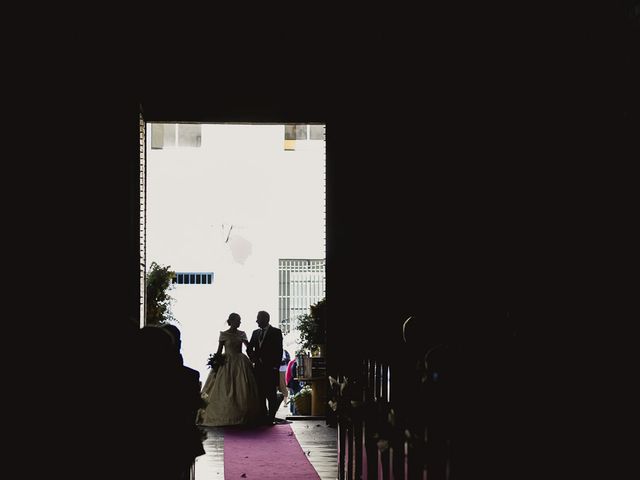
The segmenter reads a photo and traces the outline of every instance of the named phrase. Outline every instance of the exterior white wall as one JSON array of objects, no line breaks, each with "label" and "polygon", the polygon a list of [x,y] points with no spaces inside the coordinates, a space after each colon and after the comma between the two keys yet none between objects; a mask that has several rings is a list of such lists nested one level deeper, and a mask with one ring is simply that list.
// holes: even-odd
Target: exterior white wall
[{"label": "exterior white wall", "polygon": [[218,332],[227,328],[226,320],[230,312],[238,312],[242,318],[241,328],[249,334],[255,327],[256,311],[265,310],[271,314],[271,324],[278,324],[278,258],[325,258],[325,141],[298,141],[300,150],[284,151],[284,125],[252,125],[202,124],[201,148],[151,149],[151,134],[147,140],[147,266],[153,261],[177,271],[214,272],[212,285],[177,285],[169,292],[175,299],[172,309],[183,335],[183,355],[186,365],[200,370],[203,381],[208,372],[205,366],[207,356],[217,348]]}]

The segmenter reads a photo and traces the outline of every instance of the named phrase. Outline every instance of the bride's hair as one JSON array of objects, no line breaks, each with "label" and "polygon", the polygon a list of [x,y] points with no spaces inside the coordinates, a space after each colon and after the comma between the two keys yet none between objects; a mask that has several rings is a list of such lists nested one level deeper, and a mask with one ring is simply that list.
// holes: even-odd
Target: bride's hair
[{"label": "bride's hair", "polygon": [[233,319],[234,320],[240,321],[241,319],[240,315],[236,313],[231,313],[228,318],[227,322],[230,326]]}]

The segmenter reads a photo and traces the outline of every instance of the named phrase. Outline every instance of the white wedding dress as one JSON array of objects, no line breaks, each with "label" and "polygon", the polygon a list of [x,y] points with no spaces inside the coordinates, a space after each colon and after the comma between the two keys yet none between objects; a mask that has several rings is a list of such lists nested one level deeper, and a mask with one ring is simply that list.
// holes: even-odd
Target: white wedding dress
[{"label": "white wedding dress", "polygon": [[224,343],[225,363],[218,368],[217,374],[210,372],[202,390],[202,396],[208,404],[200,414],[198,423],[205,426],[216,426],[239,425],[250,423],[257,421],[261,413],[258,389],[250,360],[242,351],[243,340],[247,340],[246,332],[238,330],[232,332],[228,330],[220,333],[219,341]]}]

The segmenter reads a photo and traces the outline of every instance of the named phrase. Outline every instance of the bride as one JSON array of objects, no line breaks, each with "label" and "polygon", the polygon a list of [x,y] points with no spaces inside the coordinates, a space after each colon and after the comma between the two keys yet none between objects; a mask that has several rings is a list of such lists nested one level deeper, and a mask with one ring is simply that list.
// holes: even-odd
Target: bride
[{"label": "bride", "polygon": [[251,362],[247,356],[242,353],[242,345],[248,346],[248,340],[245,332],[238,329],[242,318],[236,313],[231,313],[227,321],[230,329],[220,332],[218,349],[216,356],[220,357],[224,346],[225,356],[224,362],[216,371],[212,368],[202,390],[202,395],[208,404],[201,414],[199,424],[206,426],[215,426],[238,425],[256,422],[261,414],[258,389]]}]

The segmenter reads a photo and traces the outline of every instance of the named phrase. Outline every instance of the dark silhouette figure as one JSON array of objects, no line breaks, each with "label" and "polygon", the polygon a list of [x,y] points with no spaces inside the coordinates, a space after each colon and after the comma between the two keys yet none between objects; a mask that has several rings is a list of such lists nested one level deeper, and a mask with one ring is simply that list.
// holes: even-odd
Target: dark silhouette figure
[{"label": "dark silhouette figure", "polygon": [[135,409],[133,423],[136,429],[135,434],[137,441],[138,468],[137,477],[143,479],[151,479],[174,480],[179,478],[180,471],[177,467],[178,462],[174,453],[180,447],[174,432],[178,411],[173,400],[174,390],[174,373],[176,369],[177,361],[171,336],[168,332],[160,328],[148,326],[138,332],[136,355],[136,370],[134,387]]},{"label": "dark silhouette figure", "polygon": [[178,462],[182,465],[182,475],[180,479],[188,479],[191,467],[196,457],[205,454],[202,444],[201,433],[195,423],[197,412],[202,404],[200,393],[200,386],[199,372],[184,365],[181,353],[181,332],[175,325],[167,324],[161,327],[169,332],[172,337],[175,357],[177,361],[176,365],[175,380],[176,385],[175,392],[175,407],[180,413],[180,423],[176,426],[179,430],[175,433],[183,440],[177,453]]},{"label": "dark silhouette figure", "polygon": [[[279,383],[279,369],[283,353],[283,339],[281,330],[269,324],[270,317],[267,311],[259,311],[256,320],[259,328],[253,331],[248,349],[248,354],[253,363],[259,391],[261,406],[264,410],[266,423],[273,424],[277,410],[282,399],[276,393]],[[268,411],[265,403],[268,402]]]},{"label": "dark silhouette figure", "polygon": [[483,310],[467,311],[462,308],[449,314],[412,317],[403,324],[403,336],[412,359],[418,358],[415,402],[405,406],[406,411],[411,412],[412,429],[425,439],[425,449],[420,461],[424,462],[430,480],[477,478],[477,472],[493,472],[495,478],[514,478],[513,472],[517,467],[519,432],[515,419],[518,414],[517,380],[519,360],[513,327],[507,315],[502,311]]},{"label": "dark silhouette figure", "polygon": [[199,374],[182,365],[179,350],[179,337],[174,337],[175,329],[164,327],[147,326],[140,330],[138,336],[136,371],[137,380],[134,385],[135,411],[134,423],[136,427],[135,436],[138,440],[138,478],[160,480],[181,480],[188,477],[189,471],[195,457],[204,453],[199,432],[195,424],[195,413],[200,404],[199,385]]},{"label": "dark silhouette figure", "polygon": [[[429,478],[435,480],[444,480],[451,478],[452,470],[453,411],[457,400],[454,392],[455,384],[455,365],[457,349],[452,343],[451,331],[446,325],[449,319],[443,317],[433,318],[425,316],[412,316],[403,323],[403,338],[407,348],[405,362],[414,362],[415,367],[412,388],[417,394],[404,407],[413,414],[410,420],[416,434],[425,440],[425,449],[411,461],[423,462],[421,467],[426,467]],[[412,470],[419,471],[417,464]]]}]

